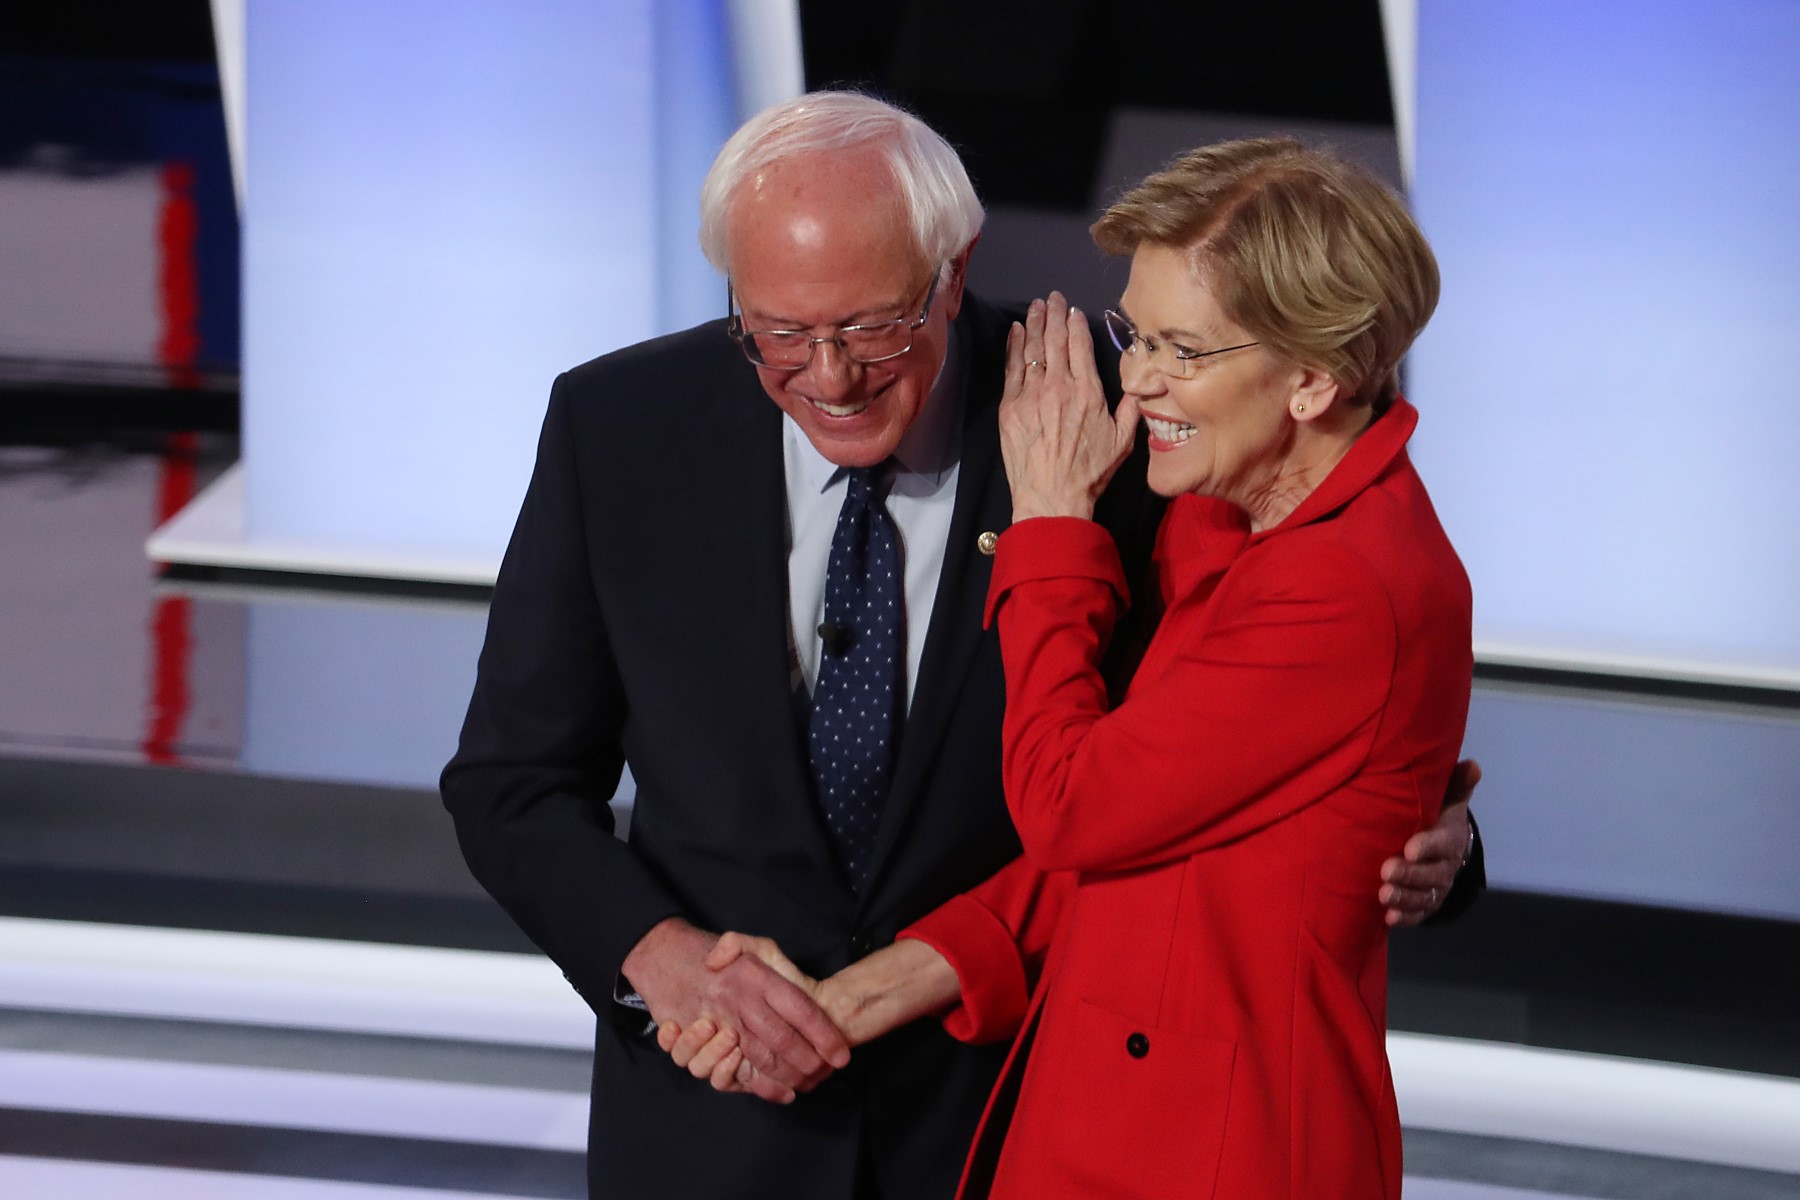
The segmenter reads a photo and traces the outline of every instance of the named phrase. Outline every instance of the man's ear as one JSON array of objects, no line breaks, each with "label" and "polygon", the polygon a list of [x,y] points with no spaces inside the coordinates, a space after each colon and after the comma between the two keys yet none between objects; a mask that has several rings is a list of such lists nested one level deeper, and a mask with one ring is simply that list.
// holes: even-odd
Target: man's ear
[{"label": "man's ear", "polygon": [[1342,388],[1336,379],[1327,372],[1311,367],[1297,367],[1288,402],[1288,410],[1291,417],[1302,423],[1319,420],[1341,400]]},{"label": "man's ear", "polygon": [[949,276],[939,285],[937,305],[942,307],[947,320],[953,320],[959,315],[967,280],[967,270],[971,255],[980,238],[978,233],[961,251],[950,260]]}]

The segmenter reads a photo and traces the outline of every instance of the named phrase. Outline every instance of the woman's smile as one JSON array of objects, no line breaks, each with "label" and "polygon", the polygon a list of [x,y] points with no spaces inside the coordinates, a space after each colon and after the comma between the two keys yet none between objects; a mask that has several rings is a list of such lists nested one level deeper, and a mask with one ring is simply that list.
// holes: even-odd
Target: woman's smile
[{"label": "woman's smile", "polygon": [[1149,447],[1155,453],[1177,448],[1194,434],[1197,428],[1194,424],[1176,419],[1145,413],[1143,415],[1149,434]]}]

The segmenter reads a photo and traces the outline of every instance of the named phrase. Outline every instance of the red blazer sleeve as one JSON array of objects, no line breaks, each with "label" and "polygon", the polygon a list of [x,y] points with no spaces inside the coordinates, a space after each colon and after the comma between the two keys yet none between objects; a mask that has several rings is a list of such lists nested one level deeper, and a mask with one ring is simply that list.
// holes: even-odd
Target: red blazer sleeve
[{"label": "red blazer sleeve", "polygon": [[1123,592],[1121,581],[1093,568],[1111,549],[1106,531],[1091,522],[1040,519],[1021,523],[1004,534],[988,602],[998,621],[1007,688],[1003,768],[1007,801],[1027,855],[1043,870],[1121,870],[1178,859],[1240,838],[1314,803],[1355,774],[1371,750],[1390,688],[1397,646],[1395,619],[1378,577],[1358,555],[1329,541],[1290,532],[1276,545],[1253,545],[1237,559],[1215,593],[1205,618],[1182,627],[1173,612],[1158,636],[1184,637],[1173,658],[1110,713],[1097,665]]},{"label": "red blazer sleeve", "polygon": [[923,941],[940,951],[956,972],[961,990],[959,1002],[941,1018],[948,1034],[964,1042],[981,1043],[1010,1038],[1019,1028],[1065,902],[1076,881],[1071,873],[1046,873],[1023,856],[969,892],[955,897],[897,935]]}]

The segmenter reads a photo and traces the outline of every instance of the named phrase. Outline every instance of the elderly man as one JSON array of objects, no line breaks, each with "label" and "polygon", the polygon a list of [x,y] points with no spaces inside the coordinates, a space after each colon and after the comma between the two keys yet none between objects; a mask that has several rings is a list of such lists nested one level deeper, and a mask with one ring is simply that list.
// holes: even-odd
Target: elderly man
[{"label": "elderly man", "polygon": [[[759,114],[722,150],[703,191],[703,244],[730,282],[730,318],[613,353],[561,375],[552,391],[534,475],[497,584],[474,697],[442,790],[473,872],[599,1014],[588,1169],[595,1196],[948,1197],[1006,1047],[958,1045],[934,1022],[917,1022],[849,1056],[840,1034],[804,994],[749,954],[714,972],[704,962],[722,929],[769,935],[808,973],[825,976],[893,939],[894,933],[1019,853],[999,787],[1001,676],[996,641],[980,627],[992,537],[1010,512],[994,421],[1009,319],[964,291],[983,212],[952,149],[916,119],[864,96],[818,92]],[[685,1025],[705,1016],[739,1031],[758,1094],[776,1103],[720,1094],[672,1065],[649,1034],[645,1014]],[[1434,909],[1464,851],[1469,828],[1460,808],[1369,887],[1405,922]],[[1143,562],[1159,511],[1129,464],[1098,510],[1132,561]],[[615,839],[607,801],[628,761],[638,789],[629,843]]]}]

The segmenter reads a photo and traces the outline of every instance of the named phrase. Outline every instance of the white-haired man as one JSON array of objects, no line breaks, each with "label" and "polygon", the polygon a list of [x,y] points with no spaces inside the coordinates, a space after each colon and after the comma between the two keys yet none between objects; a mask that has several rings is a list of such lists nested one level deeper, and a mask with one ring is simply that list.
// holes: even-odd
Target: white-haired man
[{"label": "white-haired man", "polygon": [[[863,95],[817,92],[759,114],[722,150],[703,189],[703,246],[730,282],[729,318],[623,350],[566,372],[553,388],[534,475],[496,588],[474,697],[442,790],[472,870],[603,1018],[597,1036],[588,1174],[594,1196],[948,1197],[1006,1047],[959,1045],[932,1022],[916,1022],[850,1056],[839,1033],[805,995],[749,954],[714,972],[704,962],[722,929],[768,935],[811,975],[828,976],[1019,853],[999,787],[1001,676],[996,643],[980,626],[991,539],[1011,511],[994,424],[1010,313],[987,307],[964,290],[983,211],[953,150],[917,119]],[[703,1016],[739,1031],[761,1101],[721,1094],[672,1065],[648,1033],[644,1011],[686,1025]],[[1448,884],[1466,827],[1452,820],[1383,893],[1404,920],[1430,909]],[[1099,509],[1132,563],[1147,555],[1158,509],[1129,464]],[[638,788],[629,844],[616,840],[606,802],[628,760]]]}]

